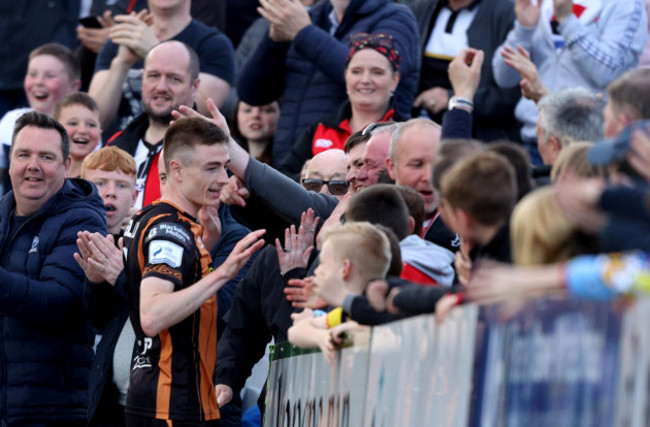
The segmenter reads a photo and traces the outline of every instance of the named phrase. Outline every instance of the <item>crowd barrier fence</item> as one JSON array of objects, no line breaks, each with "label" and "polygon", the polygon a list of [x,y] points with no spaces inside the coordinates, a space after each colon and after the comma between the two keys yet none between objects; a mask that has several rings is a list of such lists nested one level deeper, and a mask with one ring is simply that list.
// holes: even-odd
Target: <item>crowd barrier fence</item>
[{"label": "crowd barrier fence", "polygon": [[264,426],[312,426],[371,427],[408,426],[464,426],[643,427],[650,425],[650,298],[624,305],[564,300],[540,300],[520,307],[467,305],[454,310],[444,323],[438,324],[432,315],[419,316],[353,333],[339,354],[333,367],[328,364],[318,350],[302,350],[285,343],[272,348]]}]

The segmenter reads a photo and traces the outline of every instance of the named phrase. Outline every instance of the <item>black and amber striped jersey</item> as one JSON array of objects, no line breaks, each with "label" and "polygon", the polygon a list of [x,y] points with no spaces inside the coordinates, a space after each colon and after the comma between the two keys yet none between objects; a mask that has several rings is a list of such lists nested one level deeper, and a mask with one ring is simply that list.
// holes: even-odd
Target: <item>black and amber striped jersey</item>
[{"label": "black and amber striped jersey", "polygon": [[214,295],[189,317],[153,337],[147,337],[142,331],[139,314],[141,281],[148,277],[157,277],[173,283],[175,292],[191,286],[210,272],[211,256],[201,242],[202,229],[193,218],[168,202],[157,201],[142,210],[133,217],[124,235],[124,255],[130,302],[130,313],[136,337],[136,350],[131,366],[130,384],[127,396],[126,413],[165,420],[205,421],[219,418],[213,381],[216,360],[217,336],[217,301]]}]

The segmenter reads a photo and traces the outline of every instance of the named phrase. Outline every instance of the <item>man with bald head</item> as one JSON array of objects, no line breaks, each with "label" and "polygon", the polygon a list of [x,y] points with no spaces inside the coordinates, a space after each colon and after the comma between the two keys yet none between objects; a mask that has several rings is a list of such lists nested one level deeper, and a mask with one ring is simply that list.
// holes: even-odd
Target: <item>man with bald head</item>
[{"label": "man with bald head", "polygon": [[347,192],[350,184],[346,180],[348,161],[348,156],[343,150],[337,149],[331,149],[322,152],[313,157],[309,163],[305,176],[301,181],[302,185],[308,190],[318,192],[336,197],[340,200]]},{"label": "man with bald head", "polygon": [[433,122],[425,119],[413,119],[400,125],[392,135],[389,147],[389,153],[386,163],[391,178],[395,180],[396,184],[412,188],[423,197],[425,204],[425,221],[423,229],[423,237],[427,240],[452,251],[456,250],[460,243],[456,235],[448,229],[438,215],[438,202],[433,194],[432,175],[433,166],[440,142],[441,130],[440,126]]},{"label": "man with bald head", "polygon": [[109,145],[114,145],[126,151],[134,157],[137,165],[136,188],[139,194],[135,206],[138,209],[149,204],[160,197],[160,182],[158,178],[158,159],[162,144],[163,136],[172,119],[171,112],[183,105],[193,107],[200,81],[199,76],[199,59],[194,50],[183,42],[170,40],[156,45],[148,53],[145,59],[142,78],[142,101],[145,112],[130,122],[124,130],[109,140]]},{"label": "man with bald head", "polygon": [[[152,48],[159,42],[173,40],[185,43],[195,50],[200,60],[200,84],[197,92],[200,108],[205,108],[207,97],[212,97],[219,107],[226,100],[235,76],[234,51],[231,41],[215,27],[210,27],[192,18],[191,10],[193,5],[191,0],[149,0],[136,3],[145,3],[146,9],[136,6],[136,10],[140,10],[139,14],[119,15],[114,17],[115,23],[110,29],[110,37],[98,54],[95,70],[88,92],[97,102],[100,108],[100,119],[103,129],[122,129],[143,111],[139,103],[143,96],[141,90],[143,62]],[[128,3],[132,9],[134,1],[119,1],[125,9]],[[105,4],[117,3],[113,0]]]}]

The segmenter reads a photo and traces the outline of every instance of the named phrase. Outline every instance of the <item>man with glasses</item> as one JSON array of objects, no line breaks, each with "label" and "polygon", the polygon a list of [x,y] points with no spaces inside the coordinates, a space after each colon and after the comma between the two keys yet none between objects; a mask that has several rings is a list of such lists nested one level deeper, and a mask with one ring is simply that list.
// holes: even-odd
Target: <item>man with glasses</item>
[{"label": "man with glasses", "polygon": [[363,133],[371,136],[364,149],[363,158],[363,164],[356,176],[356,180],[362,189],[381,182],[385,182],[384,178],[387,176],[387,161],[391,137],[393,133],[398,127],[398,123],[383,122],[381,123],[373,123],[369,125],[364,129]]},{"label": "man with glasses", "polygon": [[347,170],[348,158],[347,154],[342,150],[336,149],[332,149],[320,153],[313,157],[309,163],[305,177],[301,181],[304,188],[308,190],[333,196],[341,200],[344,195],[348,192],[349,184],[345,179]]},{"label": "man with glasses", "polygon": [[[221,200],[229,205],[246,206],[246,200],[252,195],[263,204],[269,207],[283,220],[291,224],[299,223],[301,214],[310,208],[314,210],[316,216],[326,219],[331,215],[340,199],[323,192],[316,193],[305,191],[291,179],[269,166],[254,159],[237,144],[231,141],[229,148],[232,160],[229,168],[235,175],[223,189]],[[351,184],[349,192],[354,193],[364,188],[379,182],[383,175],[387,175],[386,161],[392,132],[397,128],[397,124],[388,122],[370,124],[360,135],[354,134],[350,138],[360,139],[349,149],[347,182]],[[352,151],[363,151],[362,161],[358,161],[358,155]],[[222,117],[216,120],[226,122],[216,109],[214,113]],[[196,114],[183,109],[184,114]],[[356,175],[351,172],[359,168]],[[365,144],[365,139],[369,134],[369,138]]]}]

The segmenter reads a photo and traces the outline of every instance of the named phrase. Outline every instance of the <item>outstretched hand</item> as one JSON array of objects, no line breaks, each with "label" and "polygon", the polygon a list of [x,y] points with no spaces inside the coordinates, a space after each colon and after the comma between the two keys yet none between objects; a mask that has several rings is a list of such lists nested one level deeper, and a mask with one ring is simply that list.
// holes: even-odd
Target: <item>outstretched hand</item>
[{"label": "outstretched hand", "polygon": [[492,261],[483,260],[473,274],[467,289],[465,300],[484,305],[493,304],[508,301],[519,301],[534,297],[540,297],[563,290],[565,278],[564,266],[560,264],[554,264],[526,267],[517,267]]},{"label": "outstretched hand", "polygon": [[228,257],[221,266],[216,269],[214,273],[219,272],[225,276],[226,280],[224,283],[232,279],[236,276],[240,269],[244,267],[254,253],[263,247],[264,240],[260,238],[265,234],[266,230],[262,229],[251,232],[237,243]]},{"label": "outstretched hand", "polygon": [[275,244],[279,262],[281,274],[284,274],[292,269],[301,267],[305,268],[307,267],[310,255],[314,248],[314,241],[315,227],[318,225],[319,217],[314,218],[314,212],[311,208],[301,214],[301,222],[297,234],[294,224],[285,230],[284,248],[277,238]]},{"label": "outstretched hand", "polygon": [[182,105],[177,110],[173,110],[171,114],[174,119],[179,119],[185,117],[198,117],[216,125],[220,128],[230,137],[230,131],[225,116],[221,113],[212,99],[208,98],[206,102],[207,108],[210,113],[211,117],[205,116],[188,106]]},{"label": "outstretched hand", "polygon": [[232,137],[226,120],[224,116],[219,110],[211,98],[208,98],[206,102],[207,109],[210,113],[210,117],[204,115],[196,111],[189,107],[182,105],[171,113],[174,119],[179,119],[185,117],[197,117],[214,124],[223,130],[229,140],[227,146],[230,158],[228,165],[228,169],[239,178],[243,179],[250,160],[250,156]]}]

